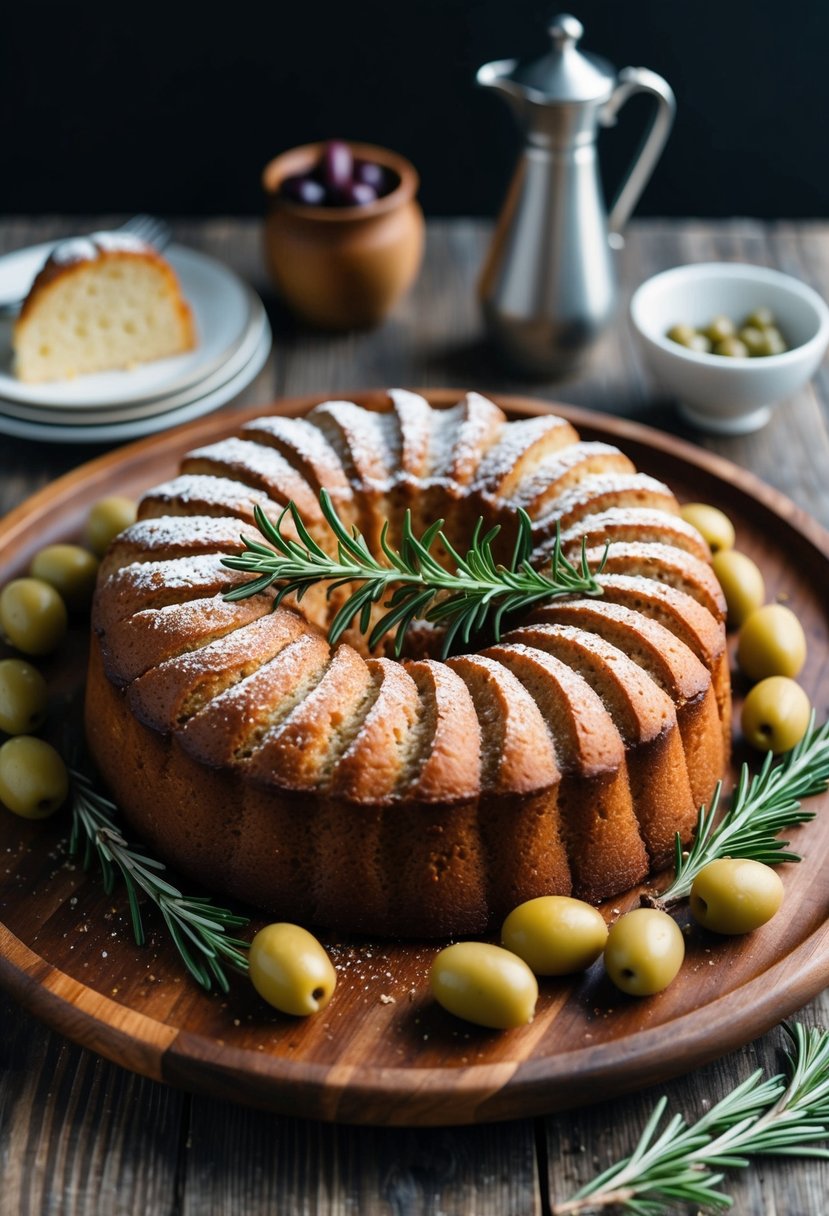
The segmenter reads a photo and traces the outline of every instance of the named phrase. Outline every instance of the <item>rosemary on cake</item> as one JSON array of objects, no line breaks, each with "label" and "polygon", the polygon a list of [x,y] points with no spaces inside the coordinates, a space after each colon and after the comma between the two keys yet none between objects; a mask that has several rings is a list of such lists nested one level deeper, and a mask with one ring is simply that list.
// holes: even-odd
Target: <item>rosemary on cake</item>
[{"label": "rosemary on cake", "polygon": [[680,837],[676,838],[675,873],[671,884],[657,896],[645,896],[643,901],[651,906],[669,908],[687,898],[696,877],[705,866],[718,858],[733,857],[752,859],[772,866],[785,862],[797,862],[801,858],[787,848],[789,842],[778,839],[779,832],[814,819],[816,812],[802,808],[801,800],[823,792],[829,787],[829,720],[816,730],[812,713],[808,730],[801,741],[779,763],[769,751],[760,769],[752,778],[744,764],[729,809],[717,820],[722,783],[718,783],[710,805],[701,807],[692,845],[684,852]]},{"label": "rosemary on cake", "polygon": [[610,1209],[642,1216],[661,1216],[678,1203],[719,1211],[730,1208],[733,1201],[719,1188],[725,1168],[747,1167],[755,1156],[829,1157],[829,1151],[817,1143],[829,1137],[829,1031],[796,1024],[784,1027],[791,1041],[787,1057],[787,1076],[779,1075],[764,1079],[760,1068],[690,1125],[677,1112],[660,1128],[668,1098],[660,1098],[631,1155],[603,1172],[568,1200],[552,1205],[553,1216],[584,1216]]},{"label": "rosemary on cake", "polygon": [[[367,641],[370,649],[395,628],[394,654],[400,657],[410,624],[418,618],[445,627],[441,657],[447,657],[458,637],[465,645],[486,626],[498,642],[504,617],[539,602],[567,594],[598,596],[603,593],[598,578],[604,566],[604,558],[595,572],[589,568],[584,540],[578,567],[565,557],[558,529],[548,573],[531,567],[532,523],[525,510],[517,510],[518,530],[510,565],[496,563],[492,548],[499,526],[482,535],[483,520],[477,520],[466,556],[459,554],[442,531],[444,520],[434,521],[419,538],[414,535],[410,510],[405,513],[399,552],[388,541],[388,520],[383,525],[380,544],[385,562],[377,559],[356,527],[349,530],[338,515],[326,489],[320,492],[321,510],[337,541],[336,558],[324,551],[310,535],[293,500],[273,523],[259,506],[254,507],[255,524],[267,544],[243,535],[244,551],[221,559],[226,567],[258,576],[228,591],[223,598],[229,601],[244,599],[279,584],[274,609],[291,593],[299,600],[311,586],[327,581],[329,597],[338,588],[359,583],[331,620],[327,638],[334,645],[356,618],[364,635],[371,627],[372,606],[382,601],[387,610],[375,624]],[[437,541],[444,547],[455,567],[446,570],[431,552]],[[291,516],[299,541],[287,536],[282,525]]]},{"label": "rosemary on cake", "polygon": [[249,919],[216,905],[208,898],[187,896],[161,876],[165,864],[147,855],[142,847],[128,842],[117,821],[118,808],[96,790],[88,776],[71,767],[71,808],[72,822],[69,849],[71,855],[82,853],[83,868],[89,869],[95,856],[100,864],[105,892],[113,891],[116,875],[120,876],[126,888],[134,937],[137,945],[144,945],[145,937],[139,894],[150,900],[159,910],[172,940],[187,970],[202,988],[209,991],[215,986],[226,992],[229,988],[227,968],[247,972],[249,942],[228,935],[228,928],[248,925]]}]

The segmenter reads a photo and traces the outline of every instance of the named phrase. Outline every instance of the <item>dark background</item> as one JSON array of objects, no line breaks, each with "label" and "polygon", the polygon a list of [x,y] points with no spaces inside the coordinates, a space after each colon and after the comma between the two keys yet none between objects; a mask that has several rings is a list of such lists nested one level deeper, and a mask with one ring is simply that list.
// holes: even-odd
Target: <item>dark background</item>
[{"label": "dark background", "polygon": [[[3,214],[148,210],[163,214],[258,214],[261,209],[259,170],[271,156],[297,143],[334,136],[367,140],[403,151],[421,171],[423,205],[429,214],[492,215],[500,205],[518,146],[519,135],[502,100],[475,87],[475,69],[487,59],[543,54],[556,0],[295,0],[256,5],[228,1],[218,6],[36,2],[6,5],[0,36],[0,95],[4,125],[0,210]],[[640,214],[683,215],[825,216],[829,211],[829,3],[823,0],[617,0],[573,0],[572,10],[586,26],[585,48],[608,57],[617,66],[646,66],[665,76],[677,94],[678,118],[665,154],[639,208]],[[601,135],[602,166],[610,193],[636,145],[649,103],[634,98],[616,129]]]}]

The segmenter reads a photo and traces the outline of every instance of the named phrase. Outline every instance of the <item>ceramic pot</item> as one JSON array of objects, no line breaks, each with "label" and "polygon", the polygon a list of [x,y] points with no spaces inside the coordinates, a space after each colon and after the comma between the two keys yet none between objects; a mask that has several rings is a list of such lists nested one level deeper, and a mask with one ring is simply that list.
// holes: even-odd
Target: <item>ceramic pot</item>
[{"label": "ceramic pot", "polygon": [[265,249],[269,273],[286,304],[301,318],[318,327],[338,330],[369,327],[379,322],[412,283],[422,260],[424,237],[423,213],[415,197],[420,180],[408,160],[389,150],[362,143],[349,143],[355,157],[379,164],[396,175],[397,185],[387,194],[366,205],[345,207],[310,206],[282,197],[278,191],[284,178],[309,172],[320,160],[325,144],[315,143],[292,149],[273,159],[263,170],[263,185],[269,202],[265,222]]}]

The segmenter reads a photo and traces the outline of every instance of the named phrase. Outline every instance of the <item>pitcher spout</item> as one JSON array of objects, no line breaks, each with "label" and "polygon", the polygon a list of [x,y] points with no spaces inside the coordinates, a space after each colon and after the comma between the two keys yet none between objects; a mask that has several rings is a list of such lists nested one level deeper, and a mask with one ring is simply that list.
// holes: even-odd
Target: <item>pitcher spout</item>
[{"label": "pitcher spout", "polygon": [[487,63],[481,66],[476,73],[476,80],[479,86],[493,90],[499,93],[507,99],[516,111],[519,116],[523,116],[527,99],[525,90],[511,79],[511,75],[517,64],[517,59],[505,59]]}]

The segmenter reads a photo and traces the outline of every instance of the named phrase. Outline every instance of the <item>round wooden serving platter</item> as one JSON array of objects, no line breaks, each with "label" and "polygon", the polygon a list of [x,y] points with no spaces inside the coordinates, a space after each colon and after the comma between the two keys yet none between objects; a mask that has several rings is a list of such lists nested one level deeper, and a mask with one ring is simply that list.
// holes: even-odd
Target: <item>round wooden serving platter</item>
[{"label": "round wooden serving platter", "polygon": [[[80,1044],[151,1078],[293,1115],[353,1123],[442,1125],[530,1116],[595,1101],[688,1071],[750,1040],[815,996],[829,979],[829,795],[811,800],[818,818],[790,834],[803,862],[781,867],[787,893],[782,912],[768,925],[747,937],[721,940],[689,928],[686,962],[676,981],[660,996],[639,1000],[623,997],[608,983],[599,964],[574,981],[543,981],[536,1019],[523,1029],[500,1033],[478,1029],[446,1015],[429,997],[427,975],[438,945],[338,939],[322,934],[338,967],[338,990],[325,1012],[304,1021],[282,1016],[263,1005],[244,978],[234,978],[229,996],[204,994],[188,977],[151,913],[149,945],[133,945],[121,890],[105,896],[97,874],[87,874],[67,853],[67,817],[34,824],[0,812],[0,980],[32,1013]],[[735,522],[739,547],[757,559],[765,574],[769,598],[780,596],[798,613],[808,636],[809,658],[802,680],[822,721],[829,710],[829,537],[794,505],[737,467],[673,438],[615,418],[555,405],[585,436],[622,445],[641,469],[668,481],[682,498],[706,500],[723,508]],[[80,536],[89,504],[105,493],[136,494],[173,474],[184,451],[227,433],[266,407],[247,412],[217,415],[109,454],[60,479],[13,512],[0,525],[5,580],[24,570],[33,552],[46,543]],[[56,659],[42,665],[53,692],[55,729],[79,716],[86,642],[82,621]],[[497,399],[515,416],[544,412],[550,406],[522,398]],[[272,410],[297,415],[316,403],[307,399],[279,402]],[[427,393],[434,404],[453,404],[459,392]],[[610,904],[614,913],[636,903],[635,892]],[[379,403],[382,393],[356,394],[363,404]],[[736,709],[743,689],[735,678]],[[735,764],[748,757],[736,746]]]}]

